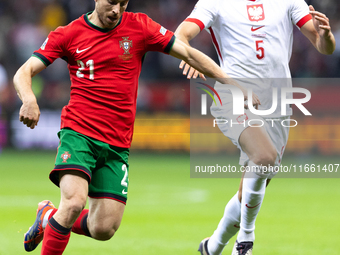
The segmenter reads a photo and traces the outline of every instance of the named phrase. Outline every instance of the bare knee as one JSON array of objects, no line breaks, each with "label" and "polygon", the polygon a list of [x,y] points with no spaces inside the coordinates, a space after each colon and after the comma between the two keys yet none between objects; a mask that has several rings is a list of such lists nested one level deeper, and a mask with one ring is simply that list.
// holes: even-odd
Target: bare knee
[{"label": "bare knee", "polygon": [[268,134],[264,128],[254,127],[250,127],[246,129],[242,133],[239,139],[239,143],[243,151],[248,155],[249,159],[257,165],[270,166],[274,165],[276,160],[277,154],[275,147],[270,138]]},{"label": "bare knee", "polygon": [[256,165],[269,166],[274,166],[275,164],[276,159],[277,155],[276,151],[273,149],[271,150],[269,150],[261,152],[256,153],[252,158],[252,160]]},{"label": "bare knee", "polygon": [[113,226],[109,226],[105,225],[102,223],[98,223],[93,226],[92,225],[90,231],[92,238],[103,241],[110,240],[114,235],[118,229],[119,227],[119,225],[115,224]]},{"label": "bare knee", "polygon": [[125,207],[125,204],[111,199],[95,199],[89,198],[89,209],[88,226],[91,236],[95,239],[104,241],[112,238],[118,229],[120,225]]},{"label": "bare knee", "polygon": [[64,197],[61,202],[59,209],[59,211],[62,211],[66,221],[70,223],[70,224],[74,222],[77,218],[84,208],[86,204],[86,197],[84,196],[78,195],[74,195],[72,196]]},{"label": "bare knee", "polygon": [[73,214],[77,215],[77,216],[81,213],[84,208],[86,204],[86,199],[77,198],[73,198],[75,199],[72,199],[67,202],[68,204],[68,210]]}]

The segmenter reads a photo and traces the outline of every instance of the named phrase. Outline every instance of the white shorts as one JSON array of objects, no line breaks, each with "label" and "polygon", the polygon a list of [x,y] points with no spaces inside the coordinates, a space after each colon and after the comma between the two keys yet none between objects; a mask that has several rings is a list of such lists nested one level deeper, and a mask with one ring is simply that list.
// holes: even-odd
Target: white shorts
[{"label": "white shorts", "polygon": [[[247,155],[241,148],[239,142],[239,138],[241,134],[247,127],[256,125],[263,126],[269,135],[276,149],[277,153],[277,157],[275,163],[276,167],[280,165],[285,148],[288,140],[289,128],[289,122],[290,116],[285,116],[281,117],[273,118],[258,116],[245,109],[245,113],[242,115],[233,115],[232,111],[232,107],[218,107],[213,104],[211,107],[211,114],[219,121],[216,121],[219,127],[223,134],[229,138],[240,150],[240,156],[239,165],[245,165],[249,160]],[[270,179],[277,173],[272,173],[268,178]],[[228,106],[232,106],[231,102]]]}]

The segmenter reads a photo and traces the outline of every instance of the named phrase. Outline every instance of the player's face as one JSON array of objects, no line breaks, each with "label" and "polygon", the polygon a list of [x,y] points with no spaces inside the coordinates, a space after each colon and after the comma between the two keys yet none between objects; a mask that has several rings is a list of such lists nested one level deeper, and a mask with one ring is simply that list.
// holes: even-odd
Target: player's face
[{"label": "player's face", "polygon": [[115,27],[125,10],[126,10],[129,0],[96,0],[96,5],[95,9],[98,15],[99,21],[101,24],[103,28],[111,28]]}]

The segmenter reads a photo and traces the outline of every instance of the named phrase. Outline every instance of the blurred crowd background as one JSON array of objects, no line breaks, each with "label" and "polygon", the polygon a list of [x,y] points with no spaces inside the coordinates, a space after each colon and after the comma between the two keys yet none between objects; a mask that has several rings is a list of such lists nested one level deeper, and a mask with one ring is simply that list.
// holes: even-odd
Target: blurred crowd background
[{"label": "blurred crowd background", "polygon": [[[50,31],[61,25],[65,25],[82,15],[94,9],[94,0],[0,0],[0,128],[0,144],[11,147],[27,148],[33,146],[44,146],[42,140],[49,140],[40,133],[36,136],[28,134],[32,143],[24,144],[23,140],[27,140],[23,134],[30,131],[19,125],[17,114],[21,104],[13,87],[12,78],[18,68],[30,57],[33,52],[41,46]],[[189,133],[188,129],[190,125],[188,121],[190,104],[189,97],[189,83],[178,68],[179,61],[164,54],[149,52],[146,57],[143,67],[140,82],[138,104],[138,113],[141,119],[164,119],[170,114],[173,119],[182,120],[182,124],[174,125],[177,129],[175,133]],[[58,119],[61,109],[69,101],[69,90],[70,84],[68,71],[65,62],[58,59],[54,64],[33,79],[33,89],[37,96],[42,111],[57,118],[44,119],[47,127],[55,126],[57,131],[59,127]],[[295,39],[291,63],[292,77],[312,78],[317,77],[340,77],[340,43],[338,43],[335,53],[330,56],[320,55],[301,33],[295,28],[294,35]],[[131,0],[128,7],[127,11],[145,13],[168,29],[174,31],[179,24],[189,15],[197,0],[147,0],[141,1]],[[305,0],[309,4],[314,5],[315,9],[324,13],[329,17],[333,32],[338,42],[340,42],[340,3],[335,0]],[[183,138],[171,138],[164,140],[171,124],[166,122],[160,130],[165,148],[173,143],[171,149],[188,149],[188,134]],[[211,40],[210,35],[206,32],[202,32],[198,39],[193,41],[192,45],[218,61]],[[147,144],[148,138],[138,138],[138,127],[135,139],[138,148],[152,148],[152,143]],[[151,123],[141,124],[144,128],[156,125]],[[185,125],[180,130],[177,125]],[[184,140],[176,144],[176,139]],[[54,147],[49,144],[44,147]],[[34,142],[37,138],[38,142]]]}]

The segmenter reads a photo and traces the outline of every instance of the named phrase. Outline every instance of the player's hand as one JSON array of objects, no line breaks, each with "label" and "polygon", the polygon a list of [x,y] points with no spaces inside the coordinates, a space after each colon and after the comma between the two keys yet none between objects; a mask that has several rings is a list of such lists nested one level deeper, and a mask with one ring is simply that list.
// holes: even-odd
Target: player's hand
[{"label": "player's hand", "polygon": [[[252,103],[255,109],[258,109],[258,106],[262,104],[261,103],[259,98],[253,91],[252,96]],[[243,92],[245,104],[244,103],[244,108],[246,109],[250,108],[248,106],[248,93],[247,89],[246,89],[242,87],[241,88],[242,92]]]},{"label": "player's hand", "polygon": [[316,11],[312,5],[309,5],[310,14],[312,15],[313,21],[314,26],[316,30],[321,37],[328,37],[331,32],[331,26],[330,28],[329,18],[324,14],[320,12]]},{"label": "player's hand", "polygon": [[21,106],[19,114],[19,118],[20,122],[23,122],[23,124],[32,129],[34,129],[38,122],[39,121],[40,113],[39,107],[36,101],[29,101],[31,102],[26,102]]},{"label": "player's hand", "polygon": [[[201,73],[192,67],[184,61],[182,60],[179,66],[180,69],[183,69],[183,75],[187,75],[187,79],[191,79],[191,78],[195,79],[199,76],[202,80],[206,81],[205,75]],[[183,68],[184,66],[184,70]]]}]

